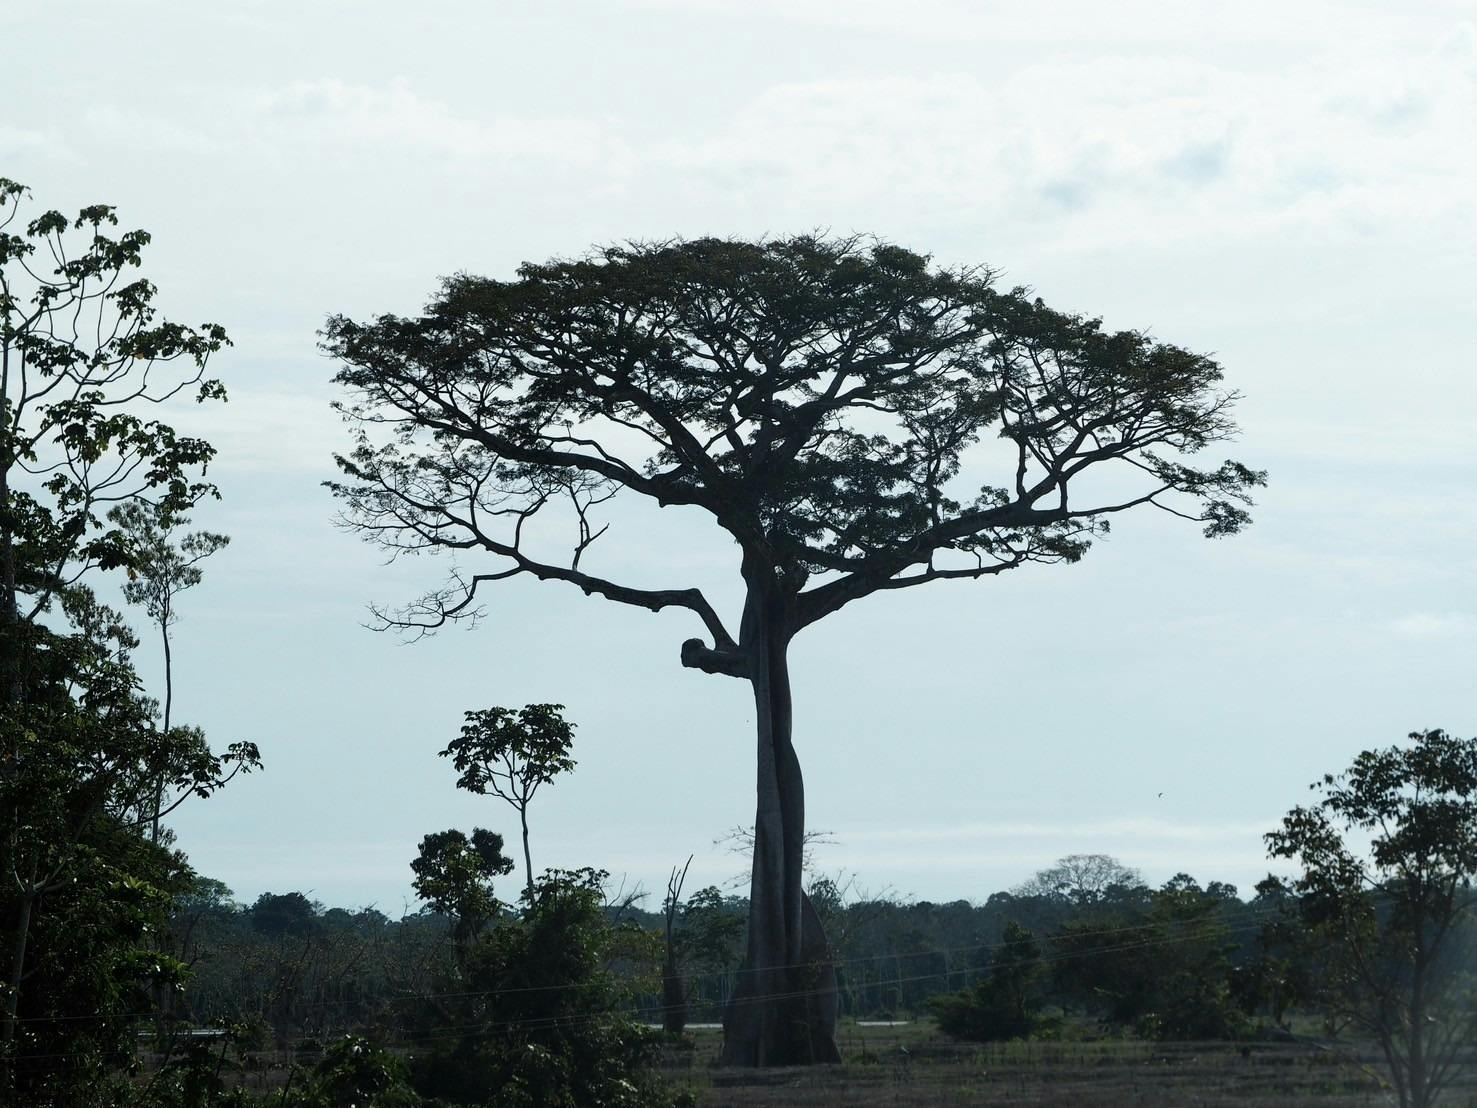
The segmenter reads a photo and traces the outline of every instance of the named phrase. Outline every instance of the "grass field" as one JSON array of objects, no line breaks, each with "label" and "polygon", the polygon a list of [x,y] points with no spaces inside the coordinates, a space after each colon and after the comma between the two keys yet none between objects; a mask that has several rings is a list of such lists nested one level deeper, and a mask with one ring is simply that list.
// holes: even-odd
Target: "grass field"
[{"label": "grass field", "polygon": [[[1373,1052],[1303,1043],[1221,1043],[1165,1044],[1114,1041],[963,1044],[951,1042],[926,1023],[899,1027],[870,1028],[845,1025],[839,1036],[844,1061],[841,1066],[759,1071],[716,1068],[721,1034],[709,1028],[692,1032],[683,1046],[667,1048],[664,1067],[670,1080],[699,1092],[702,1103],[716,1108],[781,1105],[868,1108],[895,1106],[1010,1105],[1050,1108],[1114,1108],[1221,1108],[1259,1106],[1338,1108],[1395,1104]],[[1477,1106],[1477,1065],[1469,1064],[1458,1076],[1444,1103]]]}]

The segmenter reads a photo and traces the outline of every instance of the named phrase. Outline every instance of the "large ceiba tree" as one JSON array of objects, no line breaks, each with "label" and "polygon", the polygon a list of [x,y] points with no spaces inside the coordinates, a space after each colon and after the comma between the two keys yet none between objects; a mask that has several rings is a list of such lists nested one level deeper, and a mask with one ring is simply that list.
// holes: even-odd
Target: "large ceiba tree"
[{"label": "large ceiba tree", "polygon": [[[609,247],[580,260],[524,265],[512,281],[456,275],[418,317],[330,318],[324,340],[352,397],[341,406],[357,437],[335,488],[350,524],[389,548],[464,552],[450,579],[408,607],[384,615],[388,623],[429,628],[475,614],[484,585],[522,575],[571,584],[589,594],[655,611],[687,608],[707,632],[681,644],[683,666],[749,682],[757,705],[757,801],[746,965],[725,1023],[725,1063],[757,1065],[834,1061],[835,977],[819,920],[801,889],[804,790],[792,734],[788,647],[799,632],[859,598],[940,580],[986,578],[1031,563],[1076,562],[1117,512],[1152,506],[1199,523],[1210,537],[1234,532],[1247,522],[1248,492],[1263,476],[1235,462],[1196,467],[1189,457],[1235,432],[1220,367],[1209,357],[1049,308],[1022,289],[996,289],[991,270],[936,268],[928,258],[872,239],[801,237],[753,242],[712,239]],[[697,588],[641,589],[591,572],[587,550],[605,531],[604,506],[618,490],[705,512],[738,545],[745,601],[735,628]],[[572,552],[546,553],[553,522],[570,527]]]}]

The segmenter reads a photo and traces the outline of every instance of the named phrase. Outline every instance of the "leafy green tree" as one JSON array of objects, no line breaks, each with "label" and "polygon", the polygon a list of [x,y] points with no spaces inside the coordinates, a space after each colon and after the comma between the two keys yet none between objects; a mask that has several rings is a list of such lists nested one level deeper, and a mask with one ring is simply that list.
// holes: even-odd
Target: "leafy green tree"
[{"label": "leafy green tree", "polygon": [[[27,189],[0,177],[0,800],[5,822],[0,847],[0,910],[5,944],[4,1021],[0,1029],[0,1096],[12,1092],[23,1053],[39,1058],[35,1035],[18,1033],[33,1009],[23,996],[44,968],[31,939],[43,931],[86,930],[88,921],[59,916],[78,882],[118,880],[116,870],[89,864],[99,842],[119,830],[135,831],[154,782],[165,781],[185,795],[206,795],[257,760],[254,746],[239,744],[217,757],[196,729],[154,726],[154,706],[143,697],[128,657],[136,642],[114,612],[96,602],[84,579],[94,571],[128,567],[135,556],[121,531],[102,518],[111,506],[142,500],[169,514],[184,511],[215,489],[200,476],[214,449],[142,413],[187,389],[201,400],[223,397],[220,383],[203,377],[207,359],[227,341],[219,326],[187,327],[158,318],[153,284],[129,277],[150,237],[142,230],[111,236],[117,218],[106,204],[86,207],[73,219],[51,210],[17,226]],[[125,928],[117,937],[121,949],[134,949]]]},{"label": "leafy green tree", "polygon": [[485,925],[497,917],[502,906],[493,889],[493,879],[511,872],[514,863],[503,854],[502,835],[476,827],[469,839],[463,832],[454,829],[427,835],[421,841],[417,858],[412,860],[413,886],[419,897],[434,909],[452,917],[454,942],[460,960]]},{"label": "leafy green tree", "polygon": [[188,882],[189,870],[180,856],[152,844],[135,830],[104,819],[90,821],[67,852],[65,866],[33,906],[21,1000],[15,1012],[16,1033],[10,1045],[10,1085],[0,1102],[62,1108],[71,1104],[98,1103],[104,1090],[135,1055],[140,1012],[152,1010],[156,995],[179,988],[187,972],[184,963],[157,949],[157,934],[167,925],[169,901]]},{"label": "leafy green tree", "polygon": [[[1311,787],[1321,796],[1315,806],[1294,808],[1266,838],[1271,856],[1296,860],[1302,871],[1294,883],[1304,920],[1315,930],[1326,958],[1320,999],[1331,1010],[1374,1036],[1385,1056],[1402,1108],[1429,1108],[1450,1081],[1461,1051],[1477,1032],[1477,1005],[1473,1004],[1474,922],[1477,894],[1471,885],[1477,874],[1477,739],[1460,739],[1441,730],[1411,732],[1408,745],[1362,752],[1342,775],[1329,774]],[[1356,844],[1367,835],[1367,850]]]},{"label": "leafy green tree", "polygon": [[294,891],[281,894],[265,892],[260,895],[250,908],[248,914],[252,929],[272,939],[286,935],[302,935],[310,933],[318,927],[321,907],[301,892]]},{"label": "leafy green tree", "polygon": [[1063,901],[1079,909],[1108,902],[1124,891],[1144,887],[1141,873],[1106,854],[1074,854],[1063,857],[1051,866],[1038,872],[1029,880],[1013,890],[1014,895],[1022,897],[1041,897]]},{"label": "leafy green tree", "polygon": [[495,707],[466,713],[464,727],[440,755],[451,758],[459,775],[458,787],[482,796],[490,792],[509,803],[518,812],[522,833],[527,895],[533,896],[534,876],[529,845],[528,808],[539,787],[552,781],[558,774],[572,770],[577,763],[569,754],[575,726],[562,717],[563,704],[530,704],[516,711]]},{"label": "leafy green tree", "polygon": [[[188,525],[187,517],[172,518],[150,502],[133,499],[110,510],[107,519],[121,530],[130,553],[128,576],[122,591],[127,602],[142,607],[161,636],[164,665],[163,730],[170,730],[173,704],[173,666],[171,629],[178,621],[177,597],[203,580],[201,561],[229,545],[229,536],[207,531],[185,533],[175,546],[170,541],[173,531]],[[154,797],[155,810],[150,829],[153,841],[159,841],[161,817],[169,810],[161,783]]]},{"label": "leafy green tree", "polygon": [[[33,1095],[53,1084],[48,1068],[29,1065],[25,1057],[71,1056],[82,1050],[60,1051],[40,1031],[63,1029],[72,1015],[99,1022],[140,1008],[129,966],[148,964],[161,966],[158,984],[168,984],[167,957],[157,949],[158,921],[136,926],[97,908],[111,898],[163,897],[183,890],[184,861],[156,847],[157,854],[127,846],[148,822],[157,781],[183,794],[208,796],[238,773],[258,764],[254,746],[240,743],[223,755],[214,754],[197,729],[175,727],[166,733],[155,727],[153,705],[141,696],[128,656],[133,641],[116,616],[75,585],[63,597],[69,622],[81,629],[72,634],[40,633],[41,657],[31,665],[26,701],[0,715],[0,741],[6,754],[0,777],[0,810],[5,813],[0,909],[7,920],[4,1056],[7,1083],[34,1078]],[[119,972],[117,988],[48,990],[45,984],[75,960],[78,973]]]},{"label": "leafy green tree", "polygon": [[191,389],[200,401],[225,397],[220,382],[204,378],[205,362],[228,341],[218,324],[192,328],[158,319],[154,286],[146,279],[128,279],[151,237],[140,229],[112,237],[106,231],[118,223],[112,207],[92,204],[71,219],[52,209],[12,232],[28,190],[16,182],[0,177],[0,661],[4,704],[20,704],[27,679],[28,636],[62,590],[92,569],[126,566],[133,556],[120,529],[106,527],[101,513],[114,505],[144,498],[163,512],[178,514],[216,490],[197,476],[214,455],[213,447],[138,412]]},{"label": "leafy green tree", "polygon": [[[412,1078],[420,1093],[459,1105],[496,1105],[500,1108],[577,1108],[599,1105],[660,1108],[674,1100],[653,1069],[658,1041],[653,1033],[631,1021],[627,1013],[636,993],[648,984],[657,956],[654,937],[633,926],[612,926],[603,910],[605,872],[587,869],[546,872],[536,883],[524,913],[518,920],[503,920],[483,936],[468,959],[466,988],[450,1015],[466,1031],[446,1046],[441,1038],[416,1059]],[[643,978],[620,977],[610,968],[614,962],[637,963],[649,970]]]},{"label": "leafy green tree", "polygon": [[416,1108],[424,1103],[408,1084],[408,1067],[399,1056],[361,1036],[349,1035],[333,1043],[296,1089],[288,1088],[279,1102],[289,1108]]},{"label": "leafy green tree", "polygon": [[932,998],[930,1005],[941,1029],[952,1037],[981,1042],[1028,1038],[1036,1026],[1043,999],[1041,985],[1043,977],[1042,951],[1032,932],[1011,920],[1006,926],[987,977],[978,984],[955,994]]},{"label": "leafy green tree", "polygon": [[[682,665],[748,682],[757,708],[757,803],[746,973],[726,1021],[724,1061],[752,1065],[835,1060],[836,976],[818,917],[803,895],[804,784],[793,740],[788,648],[798,633],[865,596],[937,582],[991,577],[1033,563],[1075,563],[1118,513],[1152,506],[1201,524],[1207,536],[1231,534],[1246,524],[1248,493],[1264,476],[1232,461],[1197,468],[1191,456],[1234,433],[1233,401],[1214,360],[1133,331],[1105,332],[1097,320],[1054,311],[1021,289],[997,290],[990,270],[934,268],[926,257],[871,239],[803,236],[754,242],[711,239],[609,247],[580,260],[523,265],[514,281],[454,276],[421,316],[328,320],[324,347],[339,360],[355,439],[334,489],[365,536],[392,549],[479,552],[486,561],[384,621],[426,629],[476,615],[484,586],[521,575],[570,584],[587,594],[654,611],[685,608],[707,632],[681,644]],[[703,513],[737,546],[745,599],[735,632],[698,588],[637,588],[591,569],[607,501],[620,491]],[[562,522],[570,538],[562,552],[548,547]]]},{"label": "leafy green tree", "polygon": [[1190,876],[1182,873],[1172,878],[1155,893],[1149,919],[1154,928],[1146,938],[1147,970],[1152,984],[1151,1009],[1140,1017],[1138,1031],[1152,1038],[1180,1041],[1235,1039],[1247,1030],[1232,990],[1233,973],[1230,937],[1223,909],[1228,901],[1235,902],[1235,889],[1217,882],[1204,889]]},{"label": "leafy green tree", "polygon": [[1230,938],[1225,915],[1227,886],[1218,885],[1213,895],[1187,875],[1179,873],[1158,890],[1142,890],[1141,896],[1102,903],[1066,921],[1052,938],[1053,988],[1061,1001],[1100,1018],[1105,1024],[1153,1038],[1169,1040],[1221,1039],[1238,1037],[1244,1022],[1231,988]]},{"label": "leafy green tree", "polygon": [[1321,940],[1301,915],[1297,894],[1285,879],[1270,874],[1256,885],[1250,909],[1261,922],[1251,949],[1232,974],[1232,991],[1240,1008],[1248,1017],[1269,1016],[1273,1027],[1289,1035],[1291,1010],[1316,1001],[1324,960]]}]

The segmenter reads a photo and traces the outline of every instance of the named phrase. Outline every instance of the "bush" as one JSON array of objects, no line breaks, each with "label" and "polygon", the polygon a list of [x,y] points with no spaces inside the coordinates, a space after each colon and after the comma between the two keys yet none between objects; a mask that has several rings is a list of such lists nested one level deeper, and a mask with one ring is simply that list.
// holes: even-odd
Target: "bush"
[{"label": "bush", "polygon": [[656,967],[654,938],[631,928],[610,925],[602,909],[604,872],[585,869],[571,872],[553,871],[538,882],[520,920],[503,920],[473,947],[467,958],[464,995],[447,1021],[468,1029],[445,1046],[412,1061],[412,1083],[422,1094],[454,1104],[509,1108],[657,1108],[677,1102],[654,1071],[661,1036],[625,1016],[633,985],[624,985],[608,967],[613,960],[638,960]]},{"label": "bush", "polygon": [[424,1102],[408,1085],[406,1064],[387,1050],[357,1036],[347,1036],[326,1049],[320,1061],[306,1075],[299,1092],[286,1102],[293,1108],[419,1108]]},{"label": "bush", "polygon": [[951,1037],[980,1042],[998,1041],[1030,1037],[1038,1023],[1037,1012],[1040,1006],[1038,984],[1041,974],[1040,949],[1031,931],[1011,920],[1004,928],[1003,939],[991,964],[988,979],[958,993],[931,998],[929,1005],[941,1029]]},{"label": "bush", "polygon": [[988,1042],[1027,1038],[1032,1034],[1036,1022],[1034,1016],[1018,1010],[1009,996],[992,981],[988,980],[958,993],[934,997],[928,1002],[941,1030],[951,1037],[976,1042]]}]

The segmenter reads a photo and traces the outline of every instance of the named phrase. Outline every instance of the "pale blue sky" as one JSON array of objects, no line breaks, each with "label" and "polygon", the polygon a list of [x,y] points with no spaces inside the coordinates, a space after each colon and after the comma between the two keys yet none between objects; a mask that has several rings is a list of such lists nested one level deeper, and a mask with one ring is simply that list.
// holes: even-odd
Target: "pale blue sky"
[{"label": "pale blue sky", "polygon": [[[804,633],[794,651],[797,729],[813,825],[835,832],[818,865],[920,898],[986,897],[1068,852],[1109,851],[1159,881],[1180,869],[1249,886],[1266,869],[1259,838],[1319,774],[1419,726],[1477,733],[1477,432],[1473,432],[1477,37],[1470,3],[1276,3],[702,2],[389,3],[109,1],[28,5],[4,17],[0,174],[26,182],[46,207],[106,201],[155,235],[149,268],[171,317],[225,323],[236,345],[216,362],[232,402],[176,419],[219,443],[222,500],[195,518],[235,538],[187,600],[177,635],[177,712],[224,742],[256,739],[268,770],[182,812],[175,825],[198,867],[250,899],[263,890],[306,889],[325,902],[400,908],[419,835],[454,825],[515,829],[510,811],[459,793],[436,755],[468,708],[558,699],[579,726],[578,772],[540,795],[532,816],[536,864],[598,864],[659,890],[668,867],[695,851],[692,882],[722,879],[741,867],[710,841],[751,816],[753,736],[746,686],[679,668],[678,644],[697,630],[679,614],[649,615],[534,582],[503,587],[480,628],[410,645],[362,629],[367,602],[404,600],[445,572],[430,558],[385,568],[376,553],[331,527],[330,452],[344,443],[314,333],[327,313],[413,312],[451,271],[507,275],[515,265],[622,238],[865,230],[954,262],[987,262],[1061,306],[1217,355],[1244,398],[1236,456],[1272,474],[1248,534],[1212,544],[1171,518],[1129,517],[1081,564],[873,598]],[[734,604],[734,553],[710,529],[630,503],[602,545],[605,570],[652,583],[701,585]]]}]

